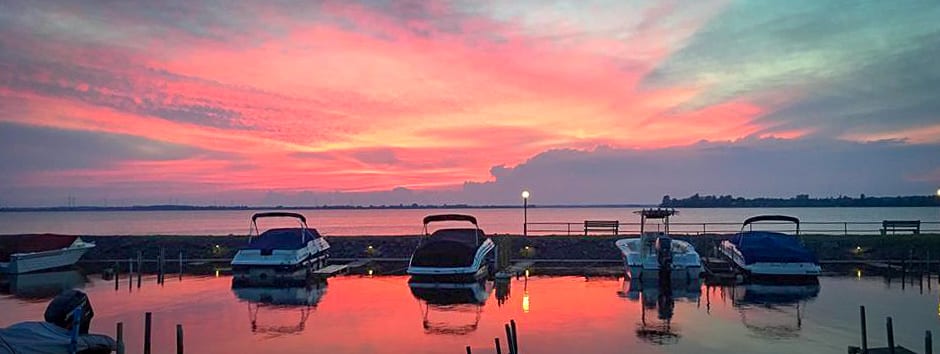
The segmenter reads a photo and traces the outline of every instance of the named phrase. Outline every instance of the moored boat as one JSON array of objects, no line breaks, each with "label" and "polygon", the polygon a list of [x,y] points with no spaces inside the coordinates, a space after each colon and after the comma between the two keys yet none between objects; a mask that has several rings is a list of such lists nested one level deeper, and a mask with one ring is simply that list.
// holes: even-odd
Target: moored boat
[{"label": "moored boat", "polygon": [[[282,212],[255,213],[251,220],[250,236],[248,245],[237,252],[231,263],[233,274],[233,285],[293,284],[306,282],[311,272],[324,266],[329,256],[329,244],[316,230],[308,227],[304,216],[298,213]],[[292,218],[297,220],[300,227],[292,228],[272,228],[260,234],[257,221],[263,218]]]},{"label": "moored boat", "polygon": [[41,234],[32,234],[28,235],[21,235],[0,237],[0,273],[17,274],[41,271],[72,266],[89,250],[95,247],[95,243],[85,242],[79,237],[71,235]]},{"label": "moored boat", "polygon": [[[488,269],[487,264],[488,256],[495,247],[494,241],[487,239],[484,232],[480,229],[475,217],[469,215],[453,214],[428,215],[424,220],[425,237],[412,255],[407,271],[414,281],[452,281],[457,282],[477,280],[486,276]],[[441,228],[429,234],[429,224],[439,222],[470,222],[474,228]]]},{"label": "moored boat", "polygon": [[[743,223],[741,231],[728,240],[722,241],[719,247],[719,251],[752,282],[816,283],[821,272],[821,268],[815,255],[800,242],[799,235],[799,228],[800,222],[798,218],[780,215],[762,215],[749,218]],[[794,223],[796,227],[796,235],[791,235],[774,231],[752,231],[752,224],[763,221]],[[745,227],[750,230],[744,232]]]},{"label": "moored boat", "polygon": [[[657,209],[644,209],[634,213],[641,215],[640,233],[642,237],[621,239],[615,242],[623,257],[628,274],[631,279],[644,280],[653,280],[668,277],[674,279],[697,280],[702,272],[701,260],[699,255],[691,244],[685,241],[674,239],[669,235],[669,218],[679,212],[673,209],[655,208]],[[649,219],[655,219],[662,220],[662,231],[646,231],[646,224]]]}]

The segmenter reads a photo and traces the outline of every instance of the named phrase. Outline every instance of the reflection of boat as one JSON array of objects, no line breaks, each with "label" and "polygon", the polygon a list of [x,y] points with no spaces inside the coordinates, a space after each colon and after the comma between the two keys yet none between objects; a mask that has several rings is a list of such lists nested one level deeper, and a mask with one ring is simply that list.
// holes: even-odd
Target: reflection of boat
[{"label": "reflection of boat", "polygon": [[[662,276],[667,276],[666,271],[669,271],[668,276],[675,279],[698,279],[702,270],[700,257],[692,245],[684,241],[672,239],[669,235],[669,217],[678,213],[673,209],[645,209],[635,212],[641,216],[640,238],[630,238],[617,240],[615,244],[621,251],[630,277],[634,279],[656,279]],[[646,230],[646,223],[648,219],[663,219],[664,232],[652,232]]]},{"label": "reflection of boat", "polygon": [[[251,323],[251,329],[253,333],[262,334],[273,336],[298,333],[305,329],[305,324],[311,313],[325,293],[328,285],[324,282],[319,282],[302,287],[241,287],[232,289],[238,299],[249,303],[249,315]],[[259,313],[262,308],[273,311],[296,309],[299,313],[298,323],[290,325],[259,325]]]},{"label": "reflection of boat", "polygon": [[[719,249],[724,256],[729,259],[734,266],[742,271],[751,281],[767,281],[805,283],[817,283],[821,269],[814,254],[803,245],[798,238],[800,220],[794,217],[778,215],[764,215],[749,218],[743,223],[741,231],[730,239],[721,242]],[[776,221],[791,222],[796,225],[796,236],[791,236],[780,232],[760,231],[744,231],[744,228],[761,221]]]},{"label": "reflection of boat", "polygon": [[6,275],[4,278],[0,278],[0,291],[8,293],[17,298],[40,300],[44,301],[52,298],[59,294],[63,291],[82,287],[87,281],[85,276],[75,269],[46,272],[35,272],[31,273]]},{"label": "reflection of boat", "polygon": [[[637,337],[643,340],[660,345],[676,343],[680,336],[677,329],[671,323],[674,313],[676,300],[682,301],[697,302],[701,293],[701,284],[699,280],[688,282],[671,282],[668,278],[661,282],[645,282],[637,280],[624,279],[624,287],[630,287],[621,291],[619,295],[641,303],[641,319],[636,330]],[[657,320],[647,320],[647,310],[657,310]]]},{"label": "reflection of boat", "polygon": [[48,234],[31,234],[29,235],[21,235],[0,237],[0,273],[17,274],[71,266],[75,264],[89,249],[95,247],[94,243],[85,242],[77,236]]},{"label": "reflection of boat", "polygon": [[[486,275],[487,270],[486,259],[495,246],[492,240],[488,239],[478,225],[475,217],[468,215],[450,214],[431,215],[424,218],[425,237],[412,255],[407,272],[415,279],[433,281],[472,281],[481,278]],[[473,224],[475,228],[445,228],[437,230],[430,234],[428,232],[428,224],[435,222],[445,222],[448,221],[465,221]]]},{"label": "reflection of boat", "polygon": [[[272,283],[270,284],[304,282],[310,271],[322,267],[328,257],[329,244],[316,230],[308,228],[305,217],[301,214],[284,212],[255,213],[251,219],[250,237],[248,245],[237,252],[231,263],[234,276],[232,281],[237,284],[247,283],[256,284]],[[261,218],[274,218],[276,217],[296,218],[299,222],[300,228],[279,228],[271,229],[259,234],[257,220]]]},{"label": "reflection of boat", "polygon": [[[459,283],[442,283],[408,282],[412,295],[422,303],[422,324],[425,332],[430,334],[463,335],[470,333],[476,330],[480,320],[483,307],[489,295],[485,282]],[[462,315],[468,316],[472,319],[455,320]]]},{"label": "reflection of boat", "polygon": [[756,334],[764,337],[776,339],[793,338],[798,337],[802,324],[802,304],[817,297],[821,288],[818,284],[796,285],[770,285],[751,284],[732,288],[732,294],[733,304],[739,311],[742,323],[750,330]]}]

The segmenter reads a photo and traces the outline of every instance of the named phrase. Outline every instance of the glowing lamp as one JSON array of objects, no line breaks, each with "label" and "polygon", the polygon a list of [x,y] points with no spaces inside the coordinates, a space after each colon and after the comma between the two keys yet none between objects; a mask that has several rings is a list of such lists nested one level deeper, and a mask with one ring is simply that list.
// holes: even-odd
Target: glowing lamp
[{"label": "glowing lamp", "polygon": [[[530,196],[530,192],[526,190],[522,191],[521,195],[523,199],[528,199]],[[940,195],[940,190],[938,190],[938,195]]]}]

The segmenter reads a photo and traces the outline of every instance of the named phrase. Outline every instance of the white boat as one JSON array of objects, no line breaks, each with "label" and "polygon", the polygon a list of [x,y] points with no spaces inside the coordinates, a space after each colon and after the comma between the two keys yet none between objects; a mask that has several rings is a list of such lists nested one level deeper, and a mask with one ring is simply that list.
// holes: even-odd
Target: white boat
[{"label": "white boat", "polygon": [[[645,209],[635,212],[641,216],[640,237],[621,239],[614,242],[622,254],[630,279],[649,280],[659,279],[664,276],[668,276],[673,280],[693,280],[698,279],[702,271],[701,259],[699,255],[691,244],[684,241],[673,239],[669,236],[669,217],[678,213],[673,209]],[[663,231],[646,231],[646,222],[650,219],[657,219],[662,220]]]},{"label": "white boat", "polygon": [[[821,270],[815,255],[802,244],[799,239],[799,219],[791,216],[775,215],[763,215],[749,218],[745,221],[740,232],[728,240],[723,240],[719,246],[720,252],[751,281],[764,281],[798,283],[816,283]],[[792,236],[780,232],[764,231],[752,231],[752,224],[763,221],[784,222],[796,224],[796,235]],[[750,230],[744,232],[745,227]]]},{"label": "white boat", "polygon": [[[486,276],[488,269],[487,264],[488,256],[495,247],[493,241],[487,238],[483,231],[479,228],[476,218],[469,215],[453,214],[429,215],[424,218],[425,237],[412,255],[407,271],[414,281],[472,281]],[[473,223],[474,228],[442,228],[429,234],[428,224],[436,222],[451,222],[460,221]]]},{"label": "white boat", "polygon": [[[250,236],[248,245],[238,251],[232,261],[233,283],[239,285],[288,284],[306,281],[311,272],[324,266],[329,256],[329,244],[316,230],[308,227],[304,215],[287,212],[267,212],[254,214],[251,220]],[[299,228],[274,228],[259,234],[257,220],[263,218],[295,218],[299,223]]]},{"label": "white boat", "polygon": [[85,242],[77,236],[46,234],[37,234],[35,235],[21,235],[0,237],[0,273],[15,274],[26,273],[72,266],[89,250],[94,247],[94,243]]}]

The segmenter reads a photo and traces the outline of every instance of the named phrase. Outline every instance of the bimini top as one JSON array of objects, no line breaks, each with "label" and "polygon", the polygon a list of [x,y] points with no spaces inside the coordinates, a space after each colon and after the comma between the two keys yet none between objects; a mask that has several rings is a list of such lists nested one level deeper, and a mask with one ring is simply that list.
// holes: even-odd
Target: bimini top
[{"label": "bimini top", "polygon": [[777,232],[761,231],[748,231],[739,233],[734,236],[729,240],[741,253],[746,264],[761,263],[818,263],[816,256],[802,245],[797,237]]},{"label": "bimini top", "polygon": [[306,219],[304,215],[298,213],[288,212],[263,212],[254,214],[253,214],[252,218],[252,222],[256,222],[255,221],[260,218],[275,217],[290,217],[300,219],[301,222],[306,223]]},{"label": "bimini top", "polygon": [[474,216],[462,214],[438,214],[436,215],[431,215],[427,216],[423,219],[423,223],[426,225],[433,222],[448,221],[466,221],[477,225],[477,220]]},{"label": "bimini top", "polygon": [[638,214],[646,218],[655,219],[661,219],[678,214],[677,210],[670,208],[652,208],[648,209],[642,209],[633,213]]},{"label": "bimini top", "polygon": [[266,231],[259,236],[251,238],[246,249],[292,250],[294,250],[306,247],[308,242],[321,237],[316,229],[302,228],[274,228]]}]

